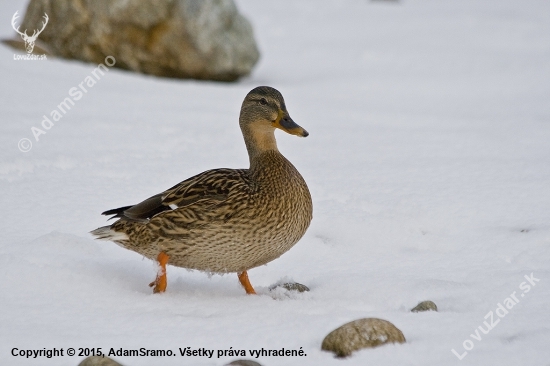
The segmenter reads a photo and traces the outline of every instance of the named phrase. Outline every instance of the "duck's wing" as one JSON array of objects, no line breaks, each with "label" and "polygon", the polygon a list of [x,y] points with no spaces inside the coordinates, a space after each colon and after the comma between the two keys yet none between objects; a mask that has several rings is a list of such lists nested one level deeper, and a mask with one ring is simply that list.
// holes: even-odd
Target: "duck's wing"
[{"label": "duck's wing", "polygon": [[115,215],[111,218],[119,218],[125,220],[143,222],[147,222],[156,215],[167,211],[171,211],[199,203],[204,207],[222,203],[227,200],[230,195],[233,196],[246,195],[251,189],[250,181],[247,169],[215,169],[201,173],[186,180],[161,193],[153,196],[135,205],[122,207],[106,211],[101,214],[106,215]]}]

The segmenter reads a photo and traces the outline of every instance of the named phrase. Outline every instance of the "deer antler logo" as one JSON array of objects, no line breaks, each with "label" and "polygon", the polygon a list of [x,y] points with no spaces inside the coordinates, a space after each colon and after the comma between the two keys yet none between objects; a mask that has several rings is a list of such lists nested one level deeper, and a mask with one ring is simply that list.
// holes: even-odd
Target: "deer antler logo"
[{"label": "deer antler logo", "polygon": [[25,43],[25,47],[28,54],[32,53],[37,38],[40,34],[45,28],[47,24],[49,19],[47,14],[45,13],[44,17],[45,21],[43,23],[42,29],[38,30],[34,30],[31,36],[27,35],[27,30],[24,32],[20,32],[18,26],[16,29],[16,21],[18,17],[18,12],[16,11],[12,18],[12,26],[15,31],[21,36]]}]

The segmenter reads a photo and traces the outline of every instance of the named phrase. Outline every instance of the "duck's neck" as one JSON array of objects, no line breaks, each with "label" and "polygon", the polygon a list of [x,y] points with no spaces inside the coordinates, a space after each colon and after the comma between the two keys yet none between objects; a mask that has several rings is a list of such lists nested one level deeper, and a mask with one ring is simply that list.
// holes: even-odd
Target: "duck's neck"
[{"label": "duck's neck", "polygon": [[274,134],[274,129],[270,128],[262,129],[251,129],[243,128],[243,134],[250,161],[250,170],[255,171],[261,168],[260,157],[266,153],[276,154],[280,154],[278,150]]}]

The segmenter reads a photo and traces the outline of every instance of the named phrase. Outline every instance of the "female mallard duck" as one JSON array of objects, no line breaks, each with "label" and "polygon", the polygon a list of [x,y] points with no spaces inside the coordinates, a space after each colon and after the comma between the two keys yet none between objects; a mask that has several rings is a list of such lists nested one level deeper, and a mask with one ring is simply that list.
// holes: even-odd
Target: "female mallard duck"
[{"label": "female mallard duck", "polygon": [[239,121],[250,160],[250,169],[216,169],[207,171],[190,178],[159,194],[155,195],[136,205],[123,207],[103,212],[119,219],[111,225],[99,228],[91,232],[99,239],[109,240],[159,262],[160,268],[155,281],[149,285],[157,292],[164,292],[167,287],[165,264],[217,273],[237,272],[240,282],[248,294],[256,294],[248,279],[247,270],[267,263],[279,257],[291,248],[305,233],[312,218],[312,201],[307,185],[297,169],[278,151],[274,134],[276,127],[290,134],[305,137],[309,134],[290,118],[282,95],[274,88],[263,86],[251,90],[243,101]]}]

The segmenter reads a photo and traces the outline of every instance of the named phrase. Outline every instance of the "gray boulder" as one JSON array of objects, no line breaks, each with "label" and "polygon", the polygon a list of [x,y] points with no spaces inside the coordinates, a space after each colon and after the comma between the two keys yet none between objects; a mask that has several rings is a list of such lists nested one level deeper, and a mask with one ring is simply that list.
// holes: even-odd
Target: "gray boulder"
[{"label": "gray boulder", "polygon": [[321,346],[322,350],[329,351],[335,353],[337,357],[345,357],[349,356],[355,351],[366,348],[373,348],[388,343],[405,343],[406,341],[402,332],[391,323],[385,320],[374,318],[364,318],[347,323],[329,333],[324,339]]},{"label": "gray boulder", "polygon": [[48,15],[49,21],[39,38],[52,54],[64,58],[81,60],[98,64],[103,62],[108,55],[116,59],[116,67],[143,73],[166,77],[202,79],[225,81],[232,81],[249,74],[259,58],[259,54],[253,35],[251,24],[239,13],[233,0],[31,0],[20,28],[31,30],[42,25],[44,13]]}]

